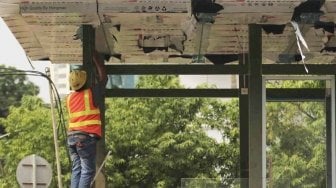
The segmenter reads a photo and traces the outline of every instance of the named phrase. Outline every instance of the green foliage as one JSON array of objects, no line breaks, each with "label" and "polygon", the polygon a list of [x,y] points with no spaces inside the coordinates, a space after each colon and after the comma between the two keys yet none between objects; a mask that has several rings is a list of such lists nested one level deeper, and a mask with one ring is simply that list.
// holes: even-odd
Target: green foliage
[{"label": "green foliage", "polygon": [[317,102],[293,103],[284,102],[282,103],[269,103],[267,106],[267,118],[268,138],[267,142],[269,147],[268,156],[268,162],[269,176],[271,177],[274,187],[282,187],[286,185],[289,185],[293,187],[322,187],[325,185],[326,143],[325,121],[324,114],[325,113],[323,104]]},{"label": "green foliage", "polygon": [[270,80],[266,83],[266,87],[269,88],[325,88],[326,86],[326,81],[322,80]]},{"label": "green foliage", "polygon": [[[238,100],[223,101],[219,99],[205,98],[115,98],[106,100],[106,146],[112,153],[105,166],[106,178],[109,183],[108,187],[144,187],[173,188],[180,187],[184,180],[188,181],[184,184],[188,187],[196,187],[205,184],[210,186],[223,185],[238,186],[234,179],[239,177],[239,109]],[[326,150],[325,107],[321,102],[285,102],[281,103],[267,103],[267,175],[270,179],[269,185],[273,187],[325,187]],[[50,108],[45,107],[39,98],[26,95],[17,105],[11,107],[7,118],[0,119],[0,124],[3,124],[10,137],[0,138],[0,188],[18,187],[15,177],[16,168],[20,160],[26,156],[36,154],[46,159],[52,164],[54,176],[51,187],[56,187],[57,183],[55,158]],[[138,88],[182,88],[177,76],[144,76],[139,79]],[[60,143],[63,178],[64,185],[69,185],[70,169],[65,143]],[[286,87],[323,87],[323,83],[287,83]],[[222,136],[223,142],[219,142],[208,136],[206,130],[218,130]]]},{"label": "green foliage", "polygon": [[180,85],[178,76],[172,75],[167,75],[163,76],[159,75],[155,75],[153,76],[140,76],[138,81],[137,86],[139,88],[146,88],[165,89],[169,89],[178,88],[182,88],[182,86]]},{"label": "green foliage", "polygon": [[[112,151],[112,155],[106,166],[109,181],[113,187],[180,187],[182,178],[220,178],[224,173],[228,177],[234,177],[236,174],[238,154],[237,139],[230,139],[232,133],[224,122],[224,114],[225,105],[223,102],[213,99],[191,98],[128,98],[124,99],[111,99],[107,101],[106,122],[106,140],[108,149]],[[140,77],[139,87],[145,87],[148,85],[152,87],[169,88],[180,88],[177,77],[173,76],[150,76],[146,77]],[[220,129],[225,127],[226,129],[222,131],[228,141],[224,143],[218,143],[207,135],[205,129],[209,127]],[[236,129],[237,122],[230,127]]]},{"label": "green foliage", "polygon": [[[326,136],[325,107],[323,103],[315,102],[275,102],[267,104],[267,152],[267,162],[268,176],[270,179],[270,186],[275,187],[326,187]],[[326,81],[321,80],[313,81],[295,81],[286,80],[282,81],[268,81],[267,88],[326,88]]]},{"label": "green foliage", "polygon": [[[24,95],[37,95],[39,92],[39,88],[31,82],[29,81],[28,80],[26,75],[17,75],[16,69],[12,67],[7,67],[13,69],[13,71],[9,71],[3,68],[8,68],[3,65],[0,65],[0,105],[1,103],[0,110],[0,117],[5,117],[7,116],[9,107],[13,105],[17,107],[20,103],[21,99]],[[7,74],[9,73],[14,73],[12,74]]]},{"label": "green foliage", "polygon": [[[43,104],[42,100],[36,97],[30,96],[24,96],[21,102],[21,106],[16,107],[12,106],[9,113],[8,117],[0,119],[0,123],[4,125],[5,129],[9,136],[0,140],[0,159],[2,163],[2,169],[0,181],[0,187],[6,188],[9,187],[18,187],[16,179],[16,170],[17,166],[22,159],[28,155],[35,154],[44,158],[52,165],[54,177],[51,187],[56,187],[55,180],[57,180],[56,175],[55,152],[53,138],[53,132],[50,114],[50,108],[46,108]],[[60,143],[61,148],[60,152],[62,157],[62,167],[63,172],[68,172],[69,167],[69,163],[67,159],[67,154],[63,143]],[[69,174],[64,176],[65,180],[69,180]]]}]

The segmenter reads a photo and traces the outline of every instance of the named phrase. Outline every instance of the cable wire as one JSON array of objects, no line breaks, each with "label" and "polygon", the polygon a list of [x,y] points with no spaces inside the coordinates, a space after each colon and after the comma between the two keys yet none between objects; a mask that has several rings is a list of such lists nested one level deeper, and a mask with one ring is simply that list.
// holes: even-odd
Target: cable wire
[{"label": "cable wire", "polygon": [[[49,76],[48,76],[44,73],[38,71],[32,70],[23,70],[12,68],[6,68],[0,67],[0,75],[5,76],[15,75],[34,76],[39,76],[44,78],[47,79],[47,80],[51,86],[54,98],[54,101],[56,101],[56,107],[59,121],[58,122],[57,130],[62,134],[57,136],[63,136],[64,139],[63,140],[64,145],[68,144],[67,143],[66,136],[66,128],[64,114],[62,109],[62,105],[60,96],[58,91],[54,83]],[[70,155],[68,150],[66,150],[69,161],[70,161]]]}]

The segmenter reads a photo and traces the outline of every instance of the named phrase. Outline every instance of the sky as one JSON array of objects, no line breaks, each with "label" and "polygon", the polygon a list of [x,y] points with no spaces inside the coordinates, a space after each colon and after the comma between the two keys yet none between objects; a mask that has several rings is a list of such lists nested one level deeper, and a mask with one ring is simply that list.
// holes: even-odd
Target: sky
[{"label": "sky", "polygon": [[[0,64],[7,66],[11,66],[21,70],[30,70],[37,71],[45,73],[45,68],[50,66],[50,61],[34,61],[30,64],[28,59],[23,49],[2,19],[0,17]],[[27,78],[40,88],[40,92],[38,96],[48,103],[50,102],[49,87],[48,81],[44,77],[30,76]]]}]

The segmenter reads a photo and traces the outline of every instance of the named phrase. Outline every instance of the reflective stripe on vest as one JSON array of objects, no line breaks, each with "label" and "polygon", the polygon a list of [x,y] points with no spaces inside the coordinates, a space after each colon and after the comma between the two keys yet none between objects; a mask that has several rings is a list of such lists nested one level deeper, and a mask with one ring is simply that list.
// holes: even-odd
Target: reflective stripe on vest
[{"label": "reflective stripe on vest", "polygon": [[69,127],[72,128],[84,126],[91,125],[100,125],[101,123],[101,121],[97,120],[85,120],[87,121],[83,121],[74,123],[69,123]]},{"label": "reflective stripe on vest", "polygon": [[[70,104],[73,96],[73,94],[69,95],[67,99],[67,105],[69,113],[69,120],[70,118],[69,124],[69,128],[83,127],[93,125],[100,126],[101,124],[100,116],[100,112],[98,108],[93,106],[93,104],[92,97],[90,97],[90,91],[91,90],[87,89],[83,91],[82,91],[84,95],[78,95],[83,98],[78,100],[80,100],[84,102],[84,109],[81,109],[81,111],[72,112],[73,108],[72,104]],[[91,109],[90,104],[90,102],[92,107]]]}]

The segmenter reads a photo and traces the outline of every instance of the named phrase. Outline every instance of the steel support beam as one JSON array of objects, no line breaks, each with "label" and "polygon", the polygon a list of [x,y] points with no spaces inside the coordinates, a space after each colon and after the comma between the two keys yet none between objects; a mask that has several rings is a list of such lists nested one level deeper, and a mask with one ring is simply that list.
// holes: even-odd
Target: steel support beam
[{"label": "steel support beam", "polygon": [[90,85],[94,82],[94,75],[93,56],[93,51],[95,47],[94,40],[94,29],[89,25],[83,25],[82,28],[83,35],[81,41],[82,39],[83,49],[83,67],[84,69],[87,73],[87,84]]},{"label": "steel support beam", "polygon": [[224,65],[202,64],[172,64],[168,65],[164,64],[153,65],[129,64],[127,65],[117,64],[115,65],[107,65],[107,70],[106,70],[108,74],[133,75],[158,75],[162,74],[162,75],[166,74],[181,75],[206,75],[217,74],[221,75],[226,74],[238,74],[241,72],[246,72],[245,67],[240,65],[228,64]]},{"label": "steel support beam", "polygon": [[[248,85],[249,81],[248,80],[248,76],[245,74],[240,74],[239,77],[239,129],[240,135],[239,133],[240,143],[240,179],[241,177],[240,186],[242,188],[248,188],[249,186],[249,180],[248,182],[249,174],[249,120],[249,106]],[[239,58],[239,64],[244,65],[247,60],[247,54],[242,54]]]},{"label": "steel support beam", "polygon": [[229,98],[234,98],[238,96],[238,89],[108,89],[106,93],[106,97],[208,97]]},{"label": "steel support beam", "polygon": [[303,64],[265,64],[263,65],[262,66],[262,71],[263,75],[303,75],[301,76],[310,75],[335,75],[336,71],[336,64],[306,64],[306,66],[309,72],[307,74],[304,68]]},{"label": "steel support beam", "polygon": [[[248,26],[249,34],[249,59],[248,63],[249,83],[248,93],[249,111],[249,177],[249,188],[266,188],[266,179],[264,155],[265,155],[264,141],[264,137],[263,122],[262,123],[263,115],[263,107],[262,102],[263,102],[261,93],[263,92],[262,81],[262,29],[260,25],[255,24],[251,24]],[[244,155],[243,153],[240,155]]]},{"label": "steel support beam", "polygon": [[[116,64],[112,65],[106,65],[108,74],[127,75],[158,75],[162,74],[187,75],[212,75],[216,74],[220,75],[229,74],[247,74],[247,65],[233,64],[216,65],[210,64],[194,64],[182,65],[176,64],[168,65],[164,64],[152,65],[130,64],[125,65],[123,64]],[[309,75],[336,75],[336,64],[305,64],[310,72],[307,74],[302,64],[262,64],[262,75],[303,75],[301,76]]]},{"label": "steel support beam", "polygon": [[[239,89],[106,89],[106,97],[206,97],[229,98],[234,98],[241,97],[241,88]],[[291,88],[280,88],[278,89],[270,88],[266,90],[266,98],[267,102],[273,102],[296,101],[314,101],[319,100],[321,101],[325,99],[325,89],[321,88],[301,88],[297,89]]]},{"label": "steel support beam", "polygon": [[266,101],[269,102],[279,102],[298,101],[324,101],[325,99],[326,89],[324,88],[270,88],[266,89]]},{"label": "steel support beam", "polygon": [[335,182],[336,180],[335,162],[336,158],[335,149],[336,151],[335,144],[335,92],[335,79],[331,79],[330,82],[330,88],[326,89],[325,99],[326,113],[326,155],[327,157],[326,162],[326,171],[327,169],[326,178],[326,182],[327,186],[325,187],[335,188],[336,186]]},{"label": "steel support beam", "polygon": [[329,91],[325,96],[326,123],[326,172],[326,180],[327,186],[325,187],[332,187],[332,169],[330,164],[332,164],[332,152],[331,148],[332,138],[332,122],[331,115],[332,111],[331,102],[331,92]]},{"label": "steel support beam", "polygon": [[[95,32],[94,28],[90,25],[82,25],[83,29],[83,66],[87,73],[88,83],[90,85],[92,85],[95,81],[95,69],[93,61],[93,55],[95,47]],[[101,104],[99,107],[101,113],[102,129],[102,137],[98,143],[97,144],[96,166],[99,167],[102,163],[104,161],[105,155],[105,106],[104,104],[105,98],[106,97],[102,96],[97,100],[100,100],[99,104]],[[95,182],[95,187],[104,188],[105,188],[106,185],[105,178],[102,174],[102,176],[98,176],[98,177]]]}]

